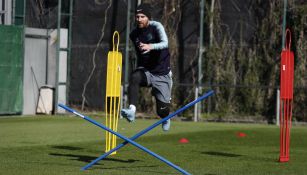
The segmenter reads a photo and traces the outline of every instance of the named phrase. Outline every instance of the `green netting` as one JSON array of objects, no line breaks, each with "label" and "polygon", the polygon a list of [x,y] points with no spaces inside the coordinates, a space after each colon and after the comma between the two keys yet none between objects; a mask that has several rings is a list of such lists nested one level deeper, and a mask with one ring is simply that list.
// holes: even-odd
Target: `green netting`
[{"label": "green netting", "polygon": [[22,81],[23,71],[23,28],[14,26],[6,26],[0,25],[0,39],[1,37],[0,43],[1,47],[0,48],[0,114],[17,114],[22,112],[23,98],[22,92],[23,90],[23,85]]}]

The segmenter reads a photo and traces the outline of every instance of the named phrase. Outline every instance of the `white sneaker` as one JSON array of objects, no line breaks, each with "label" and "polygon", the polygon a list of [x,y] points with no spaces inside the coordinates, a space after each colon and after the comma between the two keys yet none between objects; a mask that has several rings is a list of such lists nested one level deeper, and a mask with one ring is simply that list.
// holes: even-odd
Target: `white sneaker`
[{"label": "white sneaker", "polygon": [[121,111],[121,115],[129,121],[127,122],[133,122],[135,120],[135,116],[136,108],[134,105],[129,105],[129,108],[127,109],[122,109]]},{"label": "white sneaker", "polygon": [[162,127],[163,131],[168,131],[170,128],[170,122],[171,122],[169,118],[168,120],[167,120],[162,123]]}]

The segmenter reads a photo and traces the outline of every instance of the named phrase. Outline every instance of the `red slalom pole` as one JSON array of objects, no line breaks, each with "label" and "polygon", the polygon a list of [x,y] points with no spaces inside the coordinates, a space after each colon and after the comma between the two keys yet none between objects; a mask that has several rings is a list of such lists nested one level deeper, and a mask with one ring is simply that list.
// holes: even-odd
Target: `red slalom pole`
[{"label": "red slalom pole", "polygon": [[281,100],[280,107],[280,152],[279,161],[282,162],[287,162],[289,161],[290,139],[290,134],[292,117],[293,101],[293,91],[294,69],[294,55],[292,51],[290,50],[291,44],[291,33],[289,29],[287,29],[286,32],[286,46],[283,50],[281,54],[280,80],[280,102]]}]

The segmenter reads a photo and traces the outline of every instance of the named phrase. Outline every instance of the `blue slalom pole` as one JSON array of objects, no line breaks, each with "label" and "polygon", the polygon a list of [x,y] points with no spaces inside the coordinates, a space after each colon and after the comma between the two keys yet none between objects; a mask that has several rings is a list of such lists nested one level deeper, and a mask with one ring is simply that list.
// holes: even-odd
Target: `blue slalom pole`
[{"label": "blue slalom pole", "polygon": [[[183,107],[172,113],[166,117],[162,119],[145,129],[141,131],[129,139],[134,140],[148,132],[162,123],[167,120],[179,114],[185,110],[193,106],[197,103],[205,99],[214,94],[214,93],[213,89],[202,96],[191,102]],[[103,159],[109,155],[113,152],[116,151],[127,144],[129,142],[125,141],[114,148],[112,149],[108,152],[102,155],[91,162],[87,165],[82,168],[84,170],[85,170],[92,166],[99,161]]]},{"label": "blue slalom pole", "polygon": [[114,131],[103,125],[88,117],[83,115],[72,109],[62,104],[58,104],[60,107],[84,119],[101,128],[111,133],[124,140],[125,140],[138,148],[146,152],[156,158],[172,167],[177,170],[183,174],[188,175],[192,175],[178,166],[169,161],[161,156],[153,152],[139,144],[128,138]]}]

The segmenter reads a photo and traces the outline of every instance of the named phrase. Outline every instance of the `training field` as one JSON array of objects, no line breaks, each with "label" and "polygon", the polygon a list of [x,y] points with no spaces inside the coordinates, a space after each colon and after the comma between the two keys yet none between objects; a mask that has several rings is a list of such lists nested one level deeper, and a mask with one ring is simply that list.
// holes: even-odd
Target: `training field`
[{"label": "training field", "polygon": [[[89,174],[124,175],[156,175],[179,174],[177,171],[144,152],[131,145],[127,145],[118,151],[116,155],[111,156],[85,171],[79,169],[99,156],[104,152],[104,131],[98,127],[80,118],[69,116],[36,116],[34,117],[16,117],[0,118],[0,174],[7,175],[66,175]],[[207,123],[179,122],[173,121],[170,131],[166,133],[162,131],[160,126],[137,140],[137,142],[179,166],[192,174],[199,175],[255,175],[296,175],[307,174],[307,127],[294,126],[291,131],[290,163],[278,163],[279,151],[279,127],[271,125]],[[131,136],[157,121],[139,119],[134,123],[130,124],[124,120],[119,120],[119,132],[126,136]],[[185,144],[179,143],[180,138],[187,138],[190,142]],[[94,119],[103,122],[102,117],[91,117]]]}]

